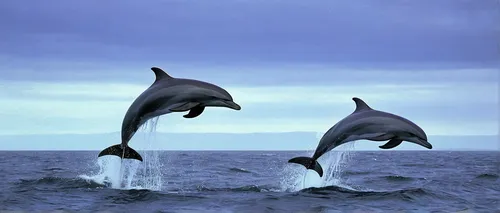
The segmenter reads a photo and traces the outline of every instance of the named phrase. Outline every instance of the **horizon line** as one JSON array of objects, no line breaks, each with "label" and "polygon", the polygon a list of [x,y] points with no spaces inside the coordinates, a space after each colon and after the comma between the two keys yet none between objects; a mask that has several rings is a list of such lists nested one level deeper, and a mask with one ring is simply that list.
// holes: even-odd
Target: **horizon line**
[{"label": "horizon line", "polygon": [[[324,133],[326,132],[306,131],[296,131],[274,132],[164,132],[160,131],[152,132],[143,132],[139,131],[135,134],[158,134],[156,133],[163,134],[279,134],[302,133],[315,133],[313,134]],[[87,135],[110,134],[117,134],[121,131],[114,131],[112,132],[107,132],[85,133],[75,133],[77,132],[71,133],[72,132],[64,133],[39,133],[17,134],[0,134],[0,137],[5,136],[33,136],[46,135],[44,136],[51,135]],[[427,136],[500,136],[498,132],[497,134],[430,134]]]},{"label": "horizon line", "polygon": [[[303,152],[314,151],[314,149],[308,150],[284,150],[250,149],[190,149],[157,149],[155,150],[151,149],[146,150],[136,150],[139,151],[156,151],[179,152],[186,152],[184,151],[193,152],[207,152],[205,151],[211,152],[215,151],[216,152],[257,152],[261,151],[270,152]],[[453,151],[470,152],[474,151],[489,152],[500,152],[500,149],[431,149],[433,150],[423,149],[419,150],[413,149],[386,150],[377,150],[379,149],[369,150],[364,149],[362,150],[330,150],[336,152],[381,152],[404,151],[420,151],[425,152],[448,151]],[[41,151],[72,151],[91,152],[95,151],[96,152],[103,151],[99,149],[0,149],[0,152],[5,151],[18,151],[22,152]]]}]

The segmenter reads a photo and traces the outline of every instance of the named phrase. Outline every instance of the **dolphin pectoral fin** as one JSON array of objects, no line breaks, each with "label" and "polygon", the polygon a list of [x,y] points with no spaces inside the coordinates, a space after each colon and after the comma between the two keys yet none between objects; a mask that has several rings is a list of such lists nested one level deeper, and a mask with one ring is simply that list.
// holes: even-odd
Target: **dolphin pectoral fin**
[{"label": "dolphin pectoral fin", "polygon": [[189,113],[183,116],[185,118],[194,118],[200,115],[201,115],[205,108],[204,106],[198,105],[190,109]]},{"label": "dolphin pectoral fin", "polygon": [[169,110],[173,112],[182,112],[187,111],[199,105],[201,103],[195,102],[188,102],[186,103],[181,105],[170,109]]},{"label": "dolphin pectoral fin", "polygon": [[379,148],[384,149],[391,149],[396,147],[402,143],[403,141],[403,140],[395,138],[394,138],[390,140],[385,144],[380,146],[379,147]]}]

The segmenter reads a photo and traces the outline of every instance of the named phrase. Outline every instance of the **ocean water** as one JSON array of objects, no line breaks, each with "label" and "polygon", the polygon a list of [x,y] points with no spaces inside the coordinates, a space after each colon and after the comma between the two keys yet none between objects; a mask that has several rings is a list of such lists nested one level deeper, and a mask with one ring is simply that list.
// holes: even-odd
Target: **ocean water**
[{"label": "ocean water", "polygon": [[287,163],[288,159],[298,156],[310,156],[312,152],[296,151],[141,151],[145,161],[140,163],[125,159],[122,166],[119,157],[107,156],[97,159],[98,151],[0,151],[0,176],[1,180],[0,211],[47,212],[263,212],[494,212],[500,212],[500,152],[390,151],[364,152],[334,151],[319,160],[326,173],[322,179],[313,172],[308,172],[301,166]]}]

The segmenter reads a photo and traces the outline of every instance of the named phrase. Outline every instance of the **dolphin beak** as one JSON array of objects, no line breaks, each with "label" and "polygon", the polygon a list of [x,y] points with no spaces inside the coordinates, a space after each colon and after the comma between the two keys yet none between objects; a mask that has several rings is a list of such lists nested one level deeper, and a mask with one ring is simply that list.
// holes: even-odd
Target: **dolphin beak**
[{"label": "dolphin beak", "polygon": [[226,107],[236,110],[241,110],[241,106],[232,101],[224,101],[224,102],[226,106]]},{"label": "dolphin beak", "polygon": [[428,149],[432,149],[433,148],[432,144],[431,144],[427,141],[422,139],[418,139],[418,143],[416,143]]}]

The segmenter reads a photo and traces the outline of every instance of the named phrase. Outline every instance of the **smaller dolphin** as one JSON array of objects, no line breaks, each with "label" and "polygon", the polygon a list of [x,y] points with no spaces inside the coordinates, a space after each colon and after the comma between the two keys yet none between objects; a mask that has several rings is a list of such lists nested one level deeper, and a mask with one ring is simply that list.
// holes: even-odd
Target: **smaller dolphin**
[{"label": "smaller dolphin", "polygon": [[341,145],[349,142],[358,140],[385,141],[390,140],[385,144],[378,147],[382,149],[391,149],[399,145],[404,141],[415,143],[431,150],[433,146],[427,140],[426,133],[418,126],[412,122],[402,117],[389,113],[372,109],[364,101],[356,97],[352,98],[356,105],[355,111],[340,121],[332,127],[324,134],[319,143],[312,158],[308,157],[296,157],[287,162],[300,164],[309,169],[315,170],[321,178],[323,175],[323,170],[317,159],[334,148]]},{"label": "smaller dolphin", "polygon": [[150,119],[173,112],[189,112],[182,117],[187,118],[194,118],[202,114],[206,107],[224,107],[236,110],[241,110],[240,106],[234,102],[232,97],[227,91],[216,85],[201,81],[189,79],[173,78],[161,69],[157,67],[150,68],[154,73],[156,78],[152,85],[136,98],[129,108],[125,115],[122,123],[121,136],[121,144],[110,146],[99,153],[98,157],[109,155],[115,155],[124,158],[134,159],[142,161],[142,157],[133,149],[128,147],[128,143],[139,128]]}]

